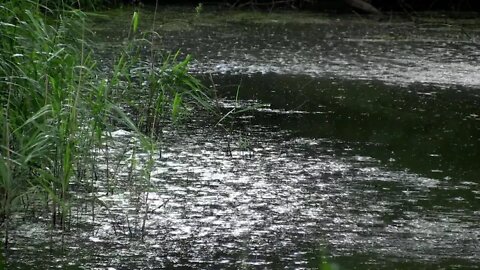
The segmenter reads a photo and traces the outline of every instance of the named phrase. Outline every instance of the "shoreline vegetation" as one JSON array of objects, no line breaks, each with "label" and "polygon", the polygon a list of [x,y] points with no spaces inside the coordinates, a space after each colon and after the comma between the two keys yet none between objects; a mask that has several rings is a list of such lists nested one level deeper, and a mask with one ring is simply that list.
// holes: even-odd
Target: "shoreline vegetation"
[{"label": "shoreline vegetation", "polygon": [[[101,180],[107,194],[115,191],[109,160],[109,146],[113,140],[111,132],[119,128],[134,132],[139,149],[148,154],[141,169],[132,165],[131,180],[140,183],[147,191],[154,157],[160,154],[162,129],[165,125],[179,123],[195,108],[213,112],[207,92],[200,82],[188,73],[189,56],[182,58],[178,54],[167,54],[154,48],[156,32],[147,30],[139,33],[141,14],[133,12],[126,40],[123,47],[117,52],[113,65],[107,73],[101,70],[89,40],[88,16],[84,12],[60,4],[47,6],[40,0],[24,1],[9,0],[0,4],[0,83],[0,216],[4,253],[7,259],[10,242],[9,232],[24,215],[36,219],[49,220],[51,230],[58,230],[62,237],[71,227],[72,186],[78,187],[91,197],[92,207],[99,202],[96,188]],[[139,195],[148,213],[148,193]],[[105,160],[107,168],[103,170],[99,169],[98,160],[101,155]]]},{"label": "shoreline vegetation", "polygon": [[[409,13],[427,11],[445,11],[454,12],[479,10],[480,6],[477,1],[467,0],[463,1],[445,0],[429,0],[425,1],[405,0],[401,1],[393,0],[388,1],[380,0],[272,0],[210,0],[200,1],[184,0],[176,1],[169,0],[160,2],[163,4],[190,5],[196,5],[200,3],[205,5],[216,6],[224,8],[235,9],[265,10],[269,11],[281,9],[320,11],[338,13],[344,13],[359,12],[365,14],[371,13],[376,14],[380,13],[399,12]],[[135,0],[137,1],[126,1],[135,4],[154,4],[156,0]],[[126,3],[117,1],[114,3]]]}]

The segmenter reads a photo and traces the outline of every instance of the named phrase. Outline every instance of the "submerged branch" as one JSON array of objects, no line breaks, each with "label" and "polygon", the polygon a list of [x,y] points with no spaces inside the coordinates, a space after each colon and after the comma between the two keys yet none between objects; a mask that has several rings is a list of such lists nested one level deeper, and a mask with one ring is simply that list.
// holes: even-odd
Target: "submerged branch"
[{"label": "submerged branch", "polygon": [[363,0],[345,0],[345,1],[348,5],[352,7],[363,11],[368,13],[375,14],[381,14],[381,12],[371,4]]}]

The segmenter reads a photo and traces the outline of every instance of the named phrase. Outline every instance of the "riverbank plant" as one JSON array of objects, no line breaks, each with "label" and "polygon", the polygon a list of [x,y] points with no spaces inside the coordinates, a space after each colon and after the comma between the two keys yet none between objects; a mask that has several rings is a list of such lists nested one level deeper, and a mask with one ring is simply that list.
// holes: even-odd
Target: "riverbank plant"
[{"label": "riverbank plant", "polygon": [[[163,124],[180,121],[191,105],[209,107],[208,98],[199,82],[188,74],[189,57],[181,59],[180,54],[166,55],[155,50],[153,45],[156,33],[152,31],[139,34],[140,15],[133,13],[131,28],[125,47],[119,51],[110,72],[101,71],[95,58],[95,53],[88,41],[89,29],[85,13],[62,5],[46,6],[44,1],[23,1],[11,0],[0,3],[0,91],[0,216],[4,237],[4,246],[8,246],[10,228],[18,223],[13,222],[14,213],[33,211],[50,218],[52,227],[60,228],[62,232],[70,228],[71,190],[75,186],[92,195],[92,213],[97,201],[95,193],[99,181],[108,188],[106,192],[113,192],[115,183],[109,155],[109,146],[112,140],[111,132],[119,126],[136,134],[139,145],[148,156],[146,164],[135,178],[148,190],[153,157],[156,155]],[[101,171],[98,165],[101,157],[106,169]],[[148,202],[148,193],[142,198],[146,206]],[[143,219],[142,232],[145,226],[146,213]]]}]

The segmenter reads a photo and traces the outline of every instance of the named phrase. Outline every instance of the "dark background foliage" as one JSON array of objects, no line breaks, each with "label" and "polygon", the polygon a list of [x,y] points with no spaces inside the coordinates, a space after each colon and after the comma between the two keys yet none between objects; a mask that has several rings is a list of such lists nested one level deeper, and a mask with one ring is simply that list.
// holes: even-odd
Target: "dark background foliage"
[{"label": "dark background foliage", "polygon": [[[352,0],[206,0],[202,1],[194,0],[160,0],[160,4],[197,4],[201,2],[205,4],[212,4],[223,5],[233,7],[245,7],[262,9],[281,8],[292,8],[318,10],[344,12],[351,11],[351,4],[347,4]],[[480,11],[480,1],[474,0],[359,0],[369,3],[376,8],[384,12],[389,11],[398,11],[402,12],[411,11]],[[145,4],[152,4],[157,0],[133,0],[136,2],[141,2]]]}]

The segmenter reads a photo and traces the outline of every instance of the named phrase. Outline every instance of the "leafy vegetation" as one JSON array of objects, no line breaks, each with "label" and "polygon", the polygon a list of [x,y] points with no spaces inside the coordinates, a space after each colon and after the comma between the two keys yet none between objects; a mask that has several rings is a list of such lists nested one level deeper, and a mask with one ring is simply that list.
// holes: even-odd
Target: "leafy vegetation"
[{"label": "leafy vegetation", "polygon": [[[181,60],[178,53],[174,55],[165,55],[153,49],[155,33],[147,30],[144,35],[139,35],[140,15],[137,11],[133,15],[127,43],[119,53],[111,72],[102,72],[96,62],[93,51],[86,38],[89,32],[86,15],[81,11],[69,8],[66,4],[84,6],[83,1],[66,2],[56,5],[42,0],[30,1],[9,0],[0,4],[0,37],[0,157],[0,214],[7,248],[13,213],[25,211],[40,204],[50,210],[42,215],[51,216],[52,226],[64,230],[68,228],[72,185],[82,185],[87,190],[94,190],[95,181],[106,181],[105,186],[111,186],[109,174],[99,179],[96,162],[99,152],[106,153],[108,166],[108,147],[112,139],[110,132],[120,126],[135,133],[141,146],[148,154],[148,161],[141,174],[148,187],[149,174],[158,143],[157,139],[165,122],[179,122],[191,106],[210,107],[208,97],[200,83],[188,73],[189,56]],[[145,53],[146,46],[150,49]]]}]

